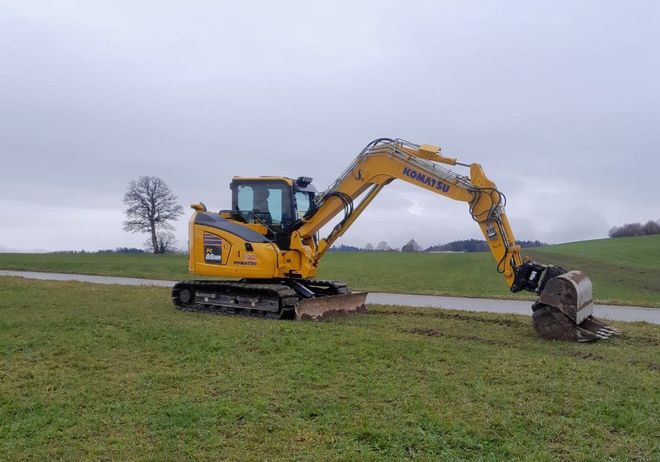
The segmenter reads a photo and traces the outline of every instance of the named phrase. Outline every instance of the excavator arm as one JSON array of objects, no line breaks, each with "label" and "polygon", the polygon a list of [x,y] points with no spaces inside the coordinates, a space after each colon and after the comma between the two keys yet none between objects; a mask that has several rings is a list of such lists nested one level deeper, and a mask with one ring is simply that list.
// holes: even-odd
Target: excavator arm
[{"label": "excavator arm", "polygon": [[[526,290],[539,294],[541,298],[533,305],[534,324],[539,334],[547,338],[565,338],[575,340],[591,340],[610,336],[616,331],[593,318],[592,283],[583,273],[576,271],[567,272],[560,268],[523,259],[505,211],[506,197],[486,175],[481,165],[476,163],[466,164],[442,155],[439,147],[431,145],[418,145],[399,139],[382,138],[370,142],[331,187],[316,197],[313,206],[296,225],[293,238],[311,248],[315,267],[330,247],[355,221],[384,187],[397,178],[442,196],[467,203],[470,215],[479,226],[496,262],[496,269],[504,278],[511,292]],[[325,238],[317,240],[318,231],[343,211],[344,217]],[[461,175],[444,166],[469,167],[469,175]]]},{"label": "excavator arm", "polygon": [[[535,290],[535,279],[530,280],[531,271],[524,280],[516,280],[517,271],[524,263],[504,208],[506,199],[477,163],[465,164],[459,162],[454,158],[442,156],[439,147],[431,145],[416,145],[402,140],[378,139],[369,144],[330,188],[317,197],[314,208],[303,221],[297,231],[303,241],[308,241],[325,225],[344,210],[348,211],[343,220],[337,224],[329,235],[318,242],[315,258],[317,262],[337,239],[344,234],[382,189],[396,178],[450,199],[466,202],[469,206],[469,213],[479,226],[497,263],[497,271],[503,275],[509,287],[515,292],[524,289]],[[461,175],[441,165],[457,165],[469,168],[469,176]]]}]

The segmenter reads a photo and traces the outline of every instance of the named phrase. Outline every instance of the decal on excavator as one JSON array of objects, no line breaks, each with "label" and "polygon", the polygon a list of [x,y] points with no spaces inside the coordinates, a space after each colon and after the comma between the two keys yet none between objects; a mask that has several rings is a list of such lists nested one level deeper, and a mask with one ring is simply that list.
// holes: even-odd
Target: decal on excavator
[{"label": "decal on excavator", "polygon": [[241,266],[256,266],[257,264],[257,256],[254,254],[249,253],[244,255],[243,260],[237,260],[233,261],[233,264]]},{"label": "decal on excavator", "polygon": [[445,193],[449,191],[449,185],[443,183],[433,178],[415,170],[408,167],[403,167],[403,175],[416,180],[421,183],[428,185],[436,189]]},{"label": "decal on excavator", "polygon": [[240,261],[237,260],[232,262],[234,265],[243,266],[256,266],[258,262],[254,261],[250,261],[246,260]]},{"label": "decal on excavator", "polygon": [[204,244],[205,254],[204,259],[206,263],[215,264],[222,264],[222,240],[221,238],[210,233],[204,232]]},{"label": "decal on excavator", "polygon": [[493,240],[497,238],[497,234],[496,232],[493,224],[488,224],[486,232],[489,239]]}]

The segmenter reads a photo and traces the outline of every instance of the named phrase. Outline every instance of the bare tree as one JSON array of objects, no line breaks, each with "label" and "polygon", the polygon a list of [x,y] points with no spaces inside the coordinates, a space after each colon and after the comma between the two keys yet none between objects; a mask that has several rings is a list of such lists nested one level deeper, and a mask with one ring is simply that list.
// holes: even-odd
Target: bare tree
[{"label": "bare tree", "polygon": [[387,242],[386,241],[382,241],[380,242],[379,242],[376,248],[376,250],[381,251],[390,251],[391,249]]},{"label": "bare tree", "polygon": [[651,235],[660,234],[660,223],[652,220],[649,220],[644,226],[644,233],[647,235]]},{"label": "bare tree", "polygon": [[413,239],[411,239],[408,243],[403,246],[401,250],[403,252],[419,252],[421,249],[420,245]]},{"label": "bare tree", "polygon": [[365,247],[365,250],[368,251],[372,251],[374,250],[374,246],[370,243],[367,243]]},{"label": "bare tree", "polygon": [[148,252],[163,254],[169,253],[175,251],[176,241],[175,235],[169,231],[157,231],[157,243],[156,252],[154,252],[152,240],[148,238],[144,245]]},{"label": "bare tree", "polygon": [[127,207],[125,213],[127,217],[123,229],[129,232],[140,232],[149,233],[151,242],[150,248],[155,253],[160,253],[158,230],[174,230],[173,226],[169,222],[177,219],[183,212],[183,208],[176,203],[177,198],[160,178],[149,176],[142,176],[137,180],[132,180],[129,184],[128,189],[124,196],[124,203]]}]

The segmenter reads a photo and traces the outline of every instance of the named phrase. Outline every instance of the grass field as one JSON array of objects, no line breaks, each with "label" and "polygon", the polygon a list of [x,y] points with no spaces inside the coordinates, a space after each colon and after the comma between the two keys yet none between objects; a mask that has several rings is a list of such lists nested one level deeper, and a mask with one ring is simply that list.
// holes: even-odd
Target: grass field
[{"label": "grass field", "polygon": [[0,458],[7,460],[405,460],[658,460],[659,402],[658,384],[660,328],[646,324],[616,324],[626,330],[622,337],[592,345],[542,341],[535,336],[527,317],[374,307],[370,313],[319,323],[267,320],[178,312],[170,305],[168,289],[103,286],[79,283],[39,282],[3,277],[0,283]]},{"label": "grass field", "polygon": [[[512,294],[505,285],[502,278],[495,270],[494,258],[488,253],[437,254],[364,253],[346,253],[342,254],[329,254],[327,259],[323,261],[320,272],[323,277],[341,279],[348,282],[352,288],[375,291],[479,297],[510,298],[533,298],[530,293]],[[594,285],[594,297],[598,302],[631,305],[653,306],[660,307],[660,235],[633,238],[608,239],[550,246],[534,249],[523,249],[523,254],[543,263],[551,263],[570,269],[579,269],[587,273]]]},{"label": "grass field", "polygon": [[[318,277],[345,281],[355,290],[480,297],[513,298],[534,298],[528,293],[518,295],[510,293],[502,278],[495,270],[494,260],[489,253],[452,254],[410,254],[373,252],[369,253],[329,253],[322,262]],[[594,283],[594,297],[599,302],[660,307],[660,235],[652,236],[598,240],[552,246],[538,249],[525,249],[523,253],[542,262],[558,264],[569,269],[580,269],[586,272]],[[187,269],[186,256],[177,255],[65,254],[0,254],[0,269],[33,270],[126,276],[177,280],[190,278]]]}]

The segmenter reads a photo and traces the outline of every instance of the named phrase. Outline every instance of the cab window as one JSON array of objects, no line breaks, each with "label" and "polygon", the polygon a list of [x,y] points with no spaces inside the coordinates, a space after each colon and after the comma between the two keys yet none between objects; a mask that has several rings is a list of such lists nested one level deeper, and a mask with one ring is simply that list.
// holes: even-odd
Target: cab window
[{"label": "cab window", "polygon": [[238,210],[243,211],[251,211],[253,203],[253,187],[246,185],[238,185],[237,200],[237,206]]},{"label": "cab window", "polygon": [[237,186],[235,209],[247,222],[262,222],[268,225],[279,226],[290,221],[291,208],[290,189],[287,184],[259,182],[261,183],[243,184]]},{"label": "cab window", "polygon": [[300,219],[307,213],[310,207],[310,194],[306,192],[298,191],[294,195],[296,210],[297,218]]}]

